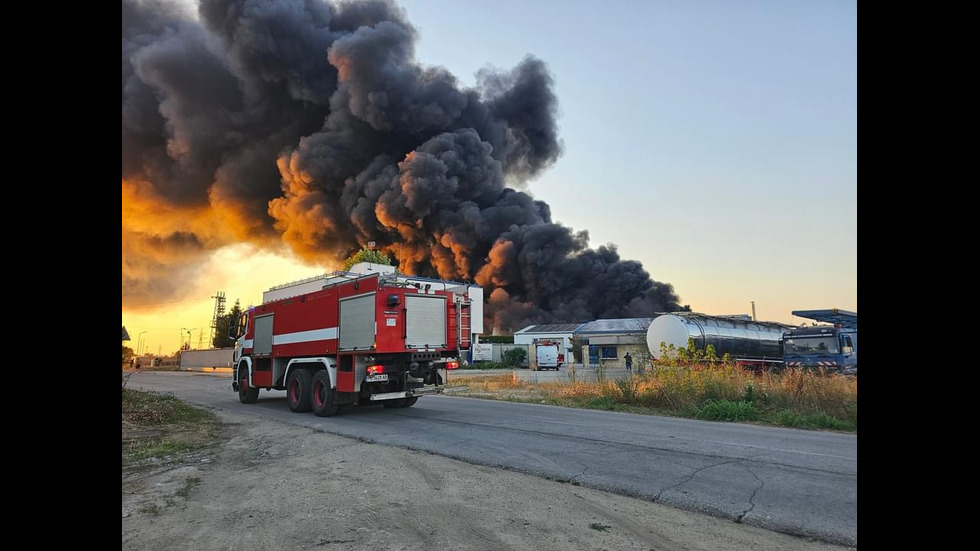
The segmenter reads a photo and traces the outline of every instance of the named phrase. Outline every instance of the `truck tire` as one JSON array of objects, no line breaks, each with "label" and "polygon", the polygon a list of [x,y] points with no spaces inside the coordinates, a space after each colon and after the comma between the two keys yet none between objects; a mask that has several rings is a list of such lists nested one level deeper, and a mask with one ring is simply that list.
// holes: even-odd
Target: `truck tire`
[{"label": "truck tire", "polygon": [[288,374],[286,386],[287,396],[287,402],[291,411],[298,413],[307,412],[311,410],[312,386],[312,377],[310,371],[306,369],[295,369]]},{"label": "truck tire", "polygon": [[381,402],[385,408],[396,408],[405,407],[404,405],[406,402],[406,398],[398,398],[400,399],[385,400]]},{"label": "truck tire", "polygon": [[412,407],[418,400],[419,398],[420,397],[417,396],[413,397],[404,399],[405,401],[402,405],[401,407],[408,408],[408,407]]},{"label": "truck tire", "polygon": [[316,416],[325,417],[336,415],[339,411],[340,407],[337,403],[335,390],[331,388],[331,384],[329,373],[325,370],[319,370],[313,375],[312,382],[312,390],[311,394],[313,411]]},{"label": "truck tire", "polygon": [[256,402],[258,397],[259,392],[259,388],[254,388],[249,385],[247,368],[244,365],[239,368],[239,374],[238,385],[240,402],[244,404],[252,404]]}]

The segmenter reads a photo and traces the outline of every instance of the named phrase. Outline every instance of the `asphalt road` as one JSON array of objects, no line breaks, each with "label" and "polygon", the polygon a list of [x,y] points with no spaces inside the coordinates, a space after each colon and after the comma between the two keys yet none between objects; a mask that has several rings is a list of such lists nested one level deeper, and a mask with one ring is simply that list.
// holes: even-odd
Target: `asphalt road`
[{"label": "asphalt road", "polygon": [[241,404],[228,376],[179,372],[144,372],[131,376],[129,387],[171,393],[189,403],[252,414],[370,442],[421,450],[466,461],[552,478],[718,516],[788,534],[809,537],[835,544],[857,546],[857,439],[855,435],[734,424],[444,396],[425,396],[411,409],[386,409],[380,406],[354,407],[340,416],[325,418],[289,412],[283,391],[262,392],[256,405]]}]

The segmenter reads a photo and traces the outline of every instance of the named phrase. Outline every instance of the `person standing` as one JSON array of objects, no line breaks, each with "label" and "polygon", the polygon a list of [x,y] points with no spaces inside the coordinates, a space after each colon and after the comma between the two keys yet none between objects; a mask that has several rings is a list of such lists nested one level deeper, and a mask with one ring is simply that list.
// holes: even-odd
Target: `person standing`
[{"label": "person standing", "polygon": [[627,371],[631,371],[632,369],[632,357],[629,352],[627,352],[624,358]]}]

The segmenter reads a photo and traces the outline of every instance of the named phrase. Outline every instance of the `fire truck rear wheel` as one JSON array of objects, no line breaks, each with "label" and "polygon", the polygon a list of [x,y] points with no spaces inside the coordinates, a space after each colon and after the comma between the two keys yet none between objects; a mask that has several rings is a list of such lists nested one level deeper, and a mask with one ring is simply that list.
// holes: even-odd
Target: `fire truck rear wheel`
[{"label": "fire truck rear wheel", "polygon": [[406,398],[404,404],[400,407],[412,407],[418,401],[419,397],[415,396],[416,397]]},{"label": "fire truck rear wheel", "polygon": [[239,369],[239,392],[240,402],[246,404],[252,404],[256,402],[258,397],[259,392],[259,388],[254,388],[249,385],[247,369],[244,366]]},{"label": "fire truck rear wheel", "polygon": [[314,414],[318,416],[324,417],[336,415],[340,411],[340,406],[336,404],[337,400],[335,390],[331,388],[331,384],[329,373],[325,370],[319,370],[314,375],[312,381],[312,406]]},{"label": "fire truck rear wheel", "polygon": [[299,413],[311,411],[311,400],[312,376],[309,370],[305,369],[294,369],[288,374],[286,387],[287,395],[287,402],[291,411]]},{"label": "fire truck rear wheel", "polygon": [[400,399],[385,400],[381,403],[387,408],[396,408],[403,407],[406,402],[406,398],[398,398]]}]

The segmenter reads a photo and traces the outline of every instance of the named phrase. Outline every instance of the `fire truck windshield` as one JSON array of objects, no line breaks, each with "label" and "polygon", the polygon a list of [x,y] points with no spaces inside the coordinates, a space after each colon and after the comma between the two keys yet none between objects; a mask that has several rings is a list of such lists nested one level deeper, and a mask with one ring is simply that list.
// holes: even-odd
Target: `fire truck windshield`
[{"label": "fire truck windshield", "polygon": [[810,355],[833,354],[839,353],[838,343],[836,338],[832,336],[815,336],[811,337],[798,337],[788,338],[784,340],[784,356],[789,355]]}]

